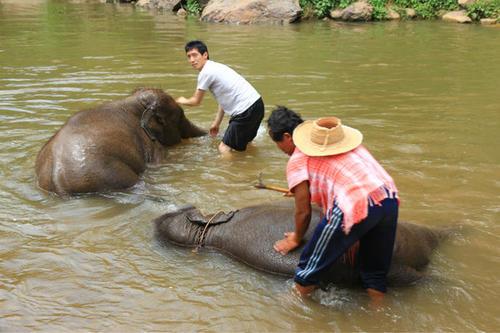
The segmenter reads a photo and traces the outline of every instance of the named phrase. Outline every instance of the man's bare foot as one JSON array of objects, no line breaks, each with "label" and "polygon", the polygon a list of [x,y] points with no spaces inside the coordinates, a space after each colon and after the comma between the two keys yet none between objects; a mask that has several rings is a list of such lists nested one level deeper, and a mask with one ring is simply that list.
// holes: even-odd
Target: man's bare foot
[{"label": "man's bare foot", "polygon": [[366,290],[371,301],[369,305],[375,309],[380,308],[383,304],[385,293],[379,291],[374,289],[368,288]]},{"label": "man's bare foot", "polygon": [[297,283],[295,285],[295,289],[297,290],[301,297],[307,297],[318,287],[315,285],[303,286]]}]

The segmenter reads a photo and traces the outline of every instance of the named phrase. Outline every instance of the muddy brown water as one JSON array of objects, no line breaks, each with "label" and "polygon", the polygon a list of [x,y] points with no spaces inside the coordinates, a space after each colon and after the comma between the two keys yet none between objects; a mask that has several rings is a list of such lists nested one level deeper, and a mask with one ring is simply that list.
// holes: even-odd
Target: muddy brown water
[{"label": "muddy brown water", "polygon": [[[313,22],[290,26],[271,25],[243,26],[204,23],[135,9],[127,5],[112,5],[86,1],[2,0],[0,8],[0,331],[409,331],[499,331],[499,224],[500,162],[498,125],[500,118],[500,29],[481,26],[422,22],[348,24]],[[376,312],[369,308],[363,291],[336,287],[315,295],[312,301],[303,301],[291,293],[292,280],[263,274],[217,253],[162,246],[155,241],[150,220],[185,204],[194,204],[207,213],[280,199],[280,194],[251,188],[261,171],[267,183],[286,187],[284,169],[287,158],[268,138],[263,124],[251,149],[228,162],[217,158],[217,141],[208,137],[189,140],[166,151],[164,163],[150,168],[136,187],[122,192],[64,200],[37,189],[33,166],[38,150],[73,112],[124,96],[139,86],[161,87],[174,96],[191,94],[197,76],[185,59],[183,44],[194,37],[207,41],[212,59],[229,64],[251,81],[264,97],[267,117],[275,104],[288,105],[307,119],[332,114],[364,132],[365,144],[395,178],[401,193],[401,219],[436,227],[463,224],[463,232],[439,248],[427,270],[429,277],[414,286],[390,289],[385,306]],[[201,107],[185,109],[190,120],[206,128],[210,125],[217,105],[209,95]]]}]

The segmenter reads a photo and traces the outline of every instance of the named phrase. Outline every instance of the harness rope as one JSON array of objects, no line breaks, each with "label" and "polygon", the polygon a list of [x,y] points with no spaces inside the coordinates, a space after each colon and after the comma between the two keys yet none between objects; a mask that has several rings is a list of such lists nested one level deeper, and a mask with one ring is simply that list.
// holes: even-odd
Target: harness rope
[{"label": "harness rope", "polygon": [[208,227],[213,220],[221,213],[223,213],[223,211],[218,211],[217,213],[213,215],[207,223],[206,223],[204,228],[202,232],[198,238],[198,243],[194,249],[193,248],[192,252],[197,253],[199,250],[204,244],[203,244],[205,237],[206,229],[207,231]]},{"label": "harness rope", "polygon": [[[141,116],[140,122],[140,126],[146,134],[152,141],[156,141],[157,139],[148,126],[148,123],[151,118],[154,114],[148,114],[149,111],[154,111],[155,107],[157,107],[156,102],[149,106],[147,106],[140,101],[141,105],[144,109]],[[122,105],[121,105],[121,109],[126,113],[129,111]]]}]

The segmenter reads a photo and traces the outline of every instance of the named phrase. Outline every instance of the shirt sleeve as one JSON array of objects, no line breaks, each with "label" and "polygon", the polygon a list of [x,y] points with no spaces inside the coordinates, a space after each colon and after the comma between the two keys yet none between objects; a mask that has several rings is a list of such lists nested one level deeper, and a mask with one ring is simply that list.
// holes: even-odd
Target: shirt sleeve
[{"label": "shirt sleeve", "polygon": [[309,174],[307,165],[308,161],[308,156],[304,154],[297,149],[295,149],[287,164],[287,168],[286,172],[288,185],[289,189],[291,190],[296,186],[302,182],[309,179]]},{"label": "shirt sleeve", "polygon": [[214,80],[214,77],[207,71],[203,71],[203,70],[199,73],[198,78],[197,89],[205,91],[208,91]]}]

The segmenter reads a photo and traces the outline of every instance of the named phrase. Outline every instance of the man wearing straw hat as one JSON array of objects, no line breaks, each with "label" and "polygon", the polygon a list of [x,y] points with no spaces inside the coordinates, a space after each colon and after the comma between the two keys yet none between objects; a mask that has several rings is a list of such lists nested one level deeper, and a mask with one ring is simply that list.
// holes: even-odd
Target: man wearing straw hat
[{"label": "man wearing straw hat", "polygon": [[363,285],[372,299],[377,301],[382,299],[386,291],[386,278],[391,262],[396,230],[399,202],[394,181],[361,143],[363,138],[362,133],[353,128],[343,125],[340,119],[333,117],[320,118],[314,121],[303,121],[299,115],[285,107],[279,106],[273,111],[268,120],[269,135],[279,148],[290,156],[287,166],[287,179],[289,187],[295,198],[295,230],[285,233],[285,238],[276,242],[273,249],[284,255],[299,246],[307,230],[311,216],[311,203],[317,203],[322,209],[324,216],[304,248],[295,275],[296,289],[304,296],[308,295],[318,286],[322,276],[336,260],[359,240],[359,254],[360,274]]}]

